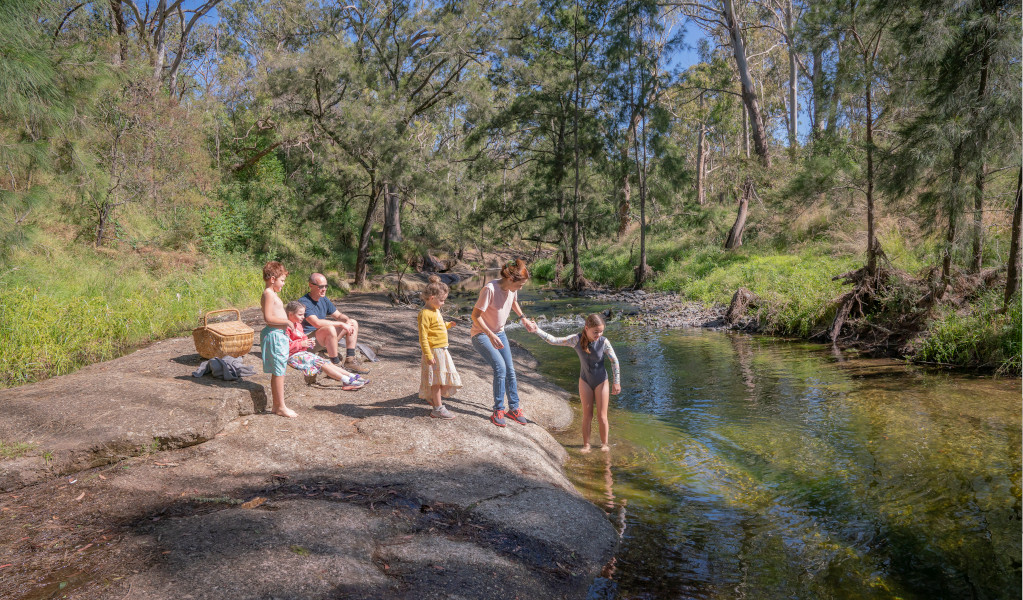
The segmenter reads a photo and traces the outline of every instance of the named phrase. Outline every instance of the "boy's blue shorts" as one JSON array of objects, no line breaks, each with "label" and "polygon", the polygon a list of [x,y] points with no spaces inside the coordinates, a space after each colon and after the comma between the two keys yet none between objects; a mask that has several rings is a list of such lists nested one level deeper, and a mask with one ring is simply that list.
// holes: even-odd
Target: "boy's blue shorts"
[{"label": "boy's blue shorts", "polygon": [[284,330],[267,326],[262,329],[260,335],[260,340],[263,362],[263,372],[278,376],[284,376],[286,372],[289,349],[289,342],[288,337]]}]

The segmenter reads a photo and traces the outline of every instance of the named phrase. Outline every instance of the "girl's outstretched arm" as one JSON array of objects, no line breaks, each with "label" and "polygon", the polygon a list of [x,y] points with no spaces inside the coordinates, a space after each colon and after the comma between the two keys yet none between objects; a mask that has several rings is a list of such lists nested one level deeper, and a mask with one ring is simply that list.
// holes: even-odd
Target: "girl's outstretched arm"
[{"label": "girl's outstretched arm", "polygon": [[612,371],[612,381],[615,386],[620,386],[620,367],[619,362],[612,346],[609,341],[605,339],[605,353],[611,363]]},{"label": "girl's outstretched arm", "polygon": [[579,338],[579,334],[577,333],[567,336],[558,338],[544,331],[537,326],[535,333],[537,335],[547,343],[551,345],[573,347],[578,344]]}]

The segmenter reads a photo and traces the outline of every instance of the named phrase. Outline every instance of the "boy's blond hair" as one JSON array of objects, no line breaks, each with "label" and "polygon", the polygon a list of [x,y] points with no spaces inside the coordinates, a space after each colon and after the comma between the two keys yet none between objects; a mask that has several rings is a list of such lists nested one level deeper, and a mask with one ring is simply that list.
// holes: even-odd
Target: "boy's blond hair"
[{"label": "boy's blond hair", "polygon": [[263,277],[264,281],[268,281],[272,278],[277,278],[288,275],[287,269],[278,261],[268,261],[263,268]]}]

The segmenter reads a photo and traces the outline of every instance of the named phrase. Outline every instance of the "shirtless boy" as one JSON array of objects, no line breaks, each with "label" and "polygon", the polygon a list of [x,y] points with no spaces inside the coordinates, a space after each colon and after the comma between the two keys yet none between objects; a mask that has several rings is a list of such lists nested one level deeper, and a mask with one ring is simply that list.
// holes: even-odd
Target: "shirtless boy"
[{"label": "shirtless boy", "polygon": [[270,261],[263,267],[263,276],[266,287],[261,298],[262,315],[266,324],[260,334],[260,342],[263,360],[263,372],[271,374],[272,413],[287,417],[297,417],[296,413],[284,404],[284,381],[289,355],[289,341],[286,330],[290,323],[287,317],[282,301],[278,295],[285,283],[288,272],[278,261]]}]

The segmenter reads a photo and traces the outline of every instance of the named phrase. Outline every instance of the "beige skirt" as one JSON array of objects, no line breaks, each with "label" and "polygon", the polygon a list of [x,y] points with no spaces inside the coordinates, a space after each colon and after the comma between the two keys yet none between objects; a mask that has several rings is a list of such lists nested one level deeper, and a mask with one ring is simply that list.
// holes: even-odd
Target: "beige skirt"
[{"label": "beige skirt", "polygon": [[421,361],[421,383],[419,393],[419,399],[429,400],[431,396],[431,387],[440,384],[442,397],[451,397],[462,385],[461,381],[447,348],[432,348],[435,361],[432,367],[424,357]]}]

